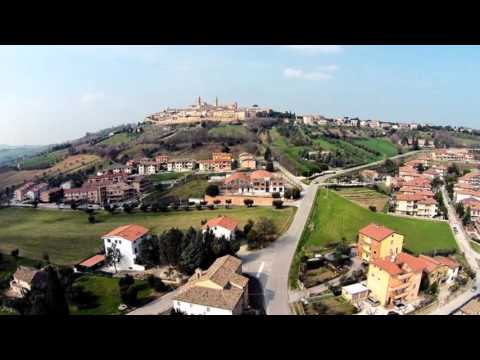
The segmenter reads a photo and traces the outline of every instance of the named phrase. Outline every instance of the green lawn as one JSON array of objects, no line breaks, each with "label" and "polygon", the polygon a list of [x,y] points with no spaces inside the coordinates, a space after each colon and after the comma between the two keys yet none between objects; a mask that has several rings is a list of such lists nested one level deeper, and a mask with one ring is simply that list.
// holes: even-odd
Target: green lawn
[{"label": "green lawn", "polygon": [[182,172],[184,173],[178,172],[166,172],[162,173],[159,173],[154,175],[148,176],[148,179],[152,181],[154,183],[158,183],[164,181],[173,180],[181,178],[190,174],[190,172]]},{"label": "green lawn", "polygon": [[353,142],[366,146],[371,149],[379,152],[383,155],[387,157],[391,157],[397,155],[397,149],[393,143],[390,140],[382,138],[372,138],[368,139],[356,140]]},{"label": "green lawn", "polygon": [[49,152],[45,154],[35,156],[27,159],[21,162],[22,169],[26,170],[37,169],[42,169],[50,167],[61,161],[67,155],[68,151],[67,149],[63,149],[57,151]]},{"label": "green lawn", "polygon": [[190,198],[201,198],[205,195],[205,191],[208,185],[208,181],[205,179],[197,179],[199,178],[189,181],[186,183],[174,186],[172,189],[166,191],[162,190],[155,190],[147,195],[143,202],[151,204],[158,201],[163,198],[168,198],[175,197],[183,200],[187,200]]},{"label": "green lawn", "polygon": [[100,144],[109,145],[119,145],[125,143],[129,143],[131,140],[136,138],[137,137],[127,133],[119,133],[102,141]]},{"label": "green lawn", "polygon": [[348,303],[340,296],[335,297],[333,296],[326,296],[320,299],[313,301],[305,307],[305,311],[307,315],[351,315],[357,313],[356,308],[352,305]]},{"label": "green lawn", "polygon": [[471,241],[470,244],[472,248],[473,249],[478,253],[480,253],[480,243],[478,243]]},{"label": "green lawn", "polygon": [[[73,305],[70,306],[70,311],[71,315],[115,315],[120,313],[118,307],[121,303],[120,293],[118,283],[120,278],[113,278],[101,276],[91,276],[87,275],[81,277],[75,281],[74,286],[78,286],[81,285],[85,291],[92,293],[96,298],[96,303],[98,306],[86,309],[79,309]],[[133,286],[137,286],[139,290],[138,295],[139,304],[145,303],[149,301],[153,293],[153,291],[145,281],[137,280]]]},{"label": "green lawn", "polygon": [[341,197],[332,191],[321,188],[317,194],[316,202],[309,221],[303,233],[291,271],[290,285],[295,286],[300,258],[304,248],[310,246],[321,247],[331,243],[339,242],[344,237],[350,243],[355,243],[358,230],[372,222],[386,226],[405,236],[404,248],[416,254],[424,253],[435,250],[458,249],[448,223],[444,222],[406,218],[380,213],[375,213]]},{"label": "green lawn", "polygon": [[12,255],[2,253],[2,260],[0,263],[0,279],[13,274],[16,270],[18,266],[23,266],[38,267],[40,260],[34,260],[22,257],[15,259]]},{"label": "green lawn", "polygon": [[2,224],[0,234],[0,251],[9,254],[11,250],[16,248],[20,249],[20,256],[36,259],[41,259],[44,253],[48,253],[52,262],[58,264],[74,264],[98,251],[102,245],[101,236],[118,226],[133,223],[145,226],[155,233],[161,232],[175,226],[185,229],[191,226],[200,227],[201,221],[225,214],[240,221],[242,227],[250,219],[254,220],[264,216],[272,219],[278,227],[284,231],[292,219],[296,209],[291,207],[278,210],[270,207],[235,207],[230,209],[178,211],[151,213],[138,212],[131,214],[120,213],[112,215],[102,211],[96,215],[98,223],[90,224],[85,213],[78,211],[70,211],[11,208],[0,209],[0,224]]}]

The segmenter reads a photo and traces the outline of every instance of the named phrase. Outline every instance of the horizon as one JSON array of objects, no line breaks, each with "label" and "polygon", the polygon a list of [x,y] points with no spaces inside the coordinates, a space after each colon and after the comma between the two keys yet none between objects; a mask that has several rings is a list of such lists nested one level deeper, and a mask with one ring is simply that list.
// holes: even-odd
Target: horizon
[{"label": "horizon", "polygon": [[211,104],[217,95],[221,104],[237,102],[240,106],[256,104],[279,111],[291,111],[299,115],[317,114],[332,118],[348,116],[391,122],[407,123],[411,122],[474,128],[478,117],[475,94],[480,56],[479,46],[363,46],[358,45],[210,46],[0,46],[4,66],[0,70],[3,81],[0,85],[0,122],[3,130],[0,134],[0,144],[12,146],[38,146],[66,142],[106,128],[141,122],[146,116],[169,107],[183,107],[194,103],[198,95]]}]

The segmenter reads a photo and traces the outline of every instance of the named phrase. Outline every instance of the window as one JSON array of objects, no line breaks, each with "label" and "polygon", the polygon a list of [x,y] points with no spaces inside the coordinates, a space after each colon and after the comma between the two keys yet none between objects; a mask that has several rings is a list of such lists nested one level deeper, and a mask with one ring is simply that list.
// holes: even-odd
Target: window
[{"label": "window", "polygon": [[206,310],[208,312],[210,312],[210,307],[207,307]]},{"label": "window", "polygon": [[111,243],[111,239],[107,239],[107,243]]}]

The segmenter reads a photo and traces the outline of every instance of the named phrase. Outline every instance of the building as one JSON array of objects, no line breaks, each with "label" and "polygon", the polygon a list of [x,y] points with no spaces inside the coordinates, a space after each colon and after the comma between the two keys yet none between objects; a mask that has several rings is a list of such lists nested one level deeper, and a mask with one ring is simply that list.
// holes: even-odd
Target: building
[{"label": "building", "polygon": [[364,285],[360,283],[357,283],[342,287],[342,297],[348,302],[352,304],[357,306],[365,300],[367,299],[369,292],[369,288]]},{"label": "building", "polygon": [[79,188],[67,189],[64,190],[64,200],[66,203],[79,202],[94,204],[104,204],[107,198],[107,191],[105,186],[85,185]]},{"label": "building", "polygon": [[195,169],[196,163],[194,160],[188,159],[179,159],[175,160],[171,160],[166,163],[167,165],[167,171],[174,172],[183,172],[192,171]]},{"label": "building", "polygon": [[420,255],[419,258],[424,264],[424,272],[427,277],[428,275],[429,284],[438,283],[436,284],[441,284],[445,283],[450,284],[454,281],[458,274],[460,266],[456,261],[448,257],[439,256],[433,257],[428,256],[424,255]]},{"label": "building", "polygon": [[239,223],[237,220],[224,216],[220,216],[209,220],[203,227],[203,233],[210,229],[213,233],[216,238],[226,237],[224,239],[231,240],[235,239],[236,232],[238,228]]},{"label": "building", "polygon": [[415,257],[406,253],[401,253],[396,256],[375,259],[370,263],[367,276],[367,286],[371,292],[372,296],[379,301],[381,305],[388,307],[395,305],[398,302],[410,302],[417,299],[421,282],[424,265],[422,261]]},{"label": "building", "polygon": [[160,166],[157,162],[153,161],[143,161],[138,164],[138,174],[141,175],[152,175],[156,174],[160,167]]},{"label": "building", "polygon": [[119,183],[123,183],[127,181],[129,177],[128,174],[122,173],[106,173],[102,175],[92,176],[88,177],[85,183],[87,185],[95,186],[102,185],[109,185]]},{"label": "building", "polygon": [[155,162],[159,164],[167,164],[169,160],[169,159],[168,155],[157,155],[155,158]]},{"label": "building", "polygon": [[205,121],[228,122],[246,121],[260,117],[267,117],[271,113],[271,109],[265,108],[261,108],[256,105],[249,107],[239,107],[236,102],[229,105],[220,105],[217,97],[214,105],[206,103],[201,97],[198,97],[197,103],[186,108],[168,108],[162,111],[149,116],[144,120],[159,125],[164,125],[184,123],[192,123]]},{"label": "building", "polygon": [[464,148],[450,148],[448,149],[438,149],[433,152],[432,155],[433,160],[445,161],[468,162],[474,160],[474,156],[471,150]]},{"label": "building", "polygon": [[153,185],[152,181],[151,181],[147,178],[143,176],[137,176],[131,180],[130,183],[138,194],[141,194],[149,191],[152,189]]},{"label": "building", "polygon": [[25,296],[26,293],[31,290],[31,286],[34,278],[40,273],[40,270],[31,267],[23,266],[19,266],[13,276],[13,280],[10,282],[10,287],[12,291],[16,296],[21,297]]},{"label": "building", "polygon": [[138,194],[134,186],[124,183],[117,183],[115,184],[111,184],[106,186],[106,199],[108,203],[115,203],[123,201],[134,198]]},{"label": "building", "polygon": [[245,169],[250,169],[255,170],[256,168],[256,163],[255,156],[252,154],[244,152],[239,155],[239,164],[240,168]]},{"label": "building", "polygon": [[67,180],[69,181],[63,182],[60,186],[60,188],[65,189],[63,190],[68,189],[69,189],[73,188],[74,184],[72,180]]},{"label": "building", "polygon": [[367,169],[365,170],[360,171],[360,176],[367,181],[373,182],[379,178],[379,175],[377,171]]},{"label": "building", "polygon": [[178,289],[177,294],[173,300],[173,309],[187,315],[238,315],[242,314],[243,310],[248,307],[248,278],[242,276],[242,267],[241,260],[231,255],[226,255],[216,260],[207,271],[202,271],[198,269],[185,285]]},{"label": "building", "polygon": [[261,196],[269,195],[273,193],[279,193],[282,197],[285,190],[284,181],[282,177],[266,170],[257,170],[250,173],[236,172],[226,178],[221,185],[221,191],[226,194],[248,195]]},{"label": "building", "polygon": [[199,167],[199,171],[206,172],[230,172],[232,169],[232,160],[231,154],[227,153],[212,153],[212,159],[204,160],[199,160],[198,163]]},{"label": "building", "polygon": [[466,185],[456,184],[454,187],[453,201],[456,203],[461,202],[466,199],[472,199],[480,201],[480,189],[477,187]]},{"label": "building", "polygon": [[101,238],[104,240],[105,254],[108,254],[109,249],[118,249],[121,255],[120,261],[116,266],[118,270],[131,270],[142,271],[146,269],[142,266],[135,263],[140,250],[139,248],[142,241],[149,236],[149,230],[143,226],[132,224],[116,228]]},{"label": "building", "polygon": [[63,189],[59,187],[55,187],[57,188],[52,188],[47,190],[43,190],[40,194],[40,201],[46,203],[50,203],[60,201],[63,197]]},{"label": "building", "polygon": [[412,193],[399,193],[395,195],[395,213],[403,215],[415,216],[432,218],[437,215],[437,203],[435,199],[430,196],[428,192],[424,193],[418,192]]},{"label": "building", "polygon": [[384,258],[388,256],[396,256],[402,251],[404,236],[399,234],[392,230],[386,227],[372,223],[361,229],[358,234],[357,256],[364,261],[369,262],[378,258]]},{"label": "building", "polygon": [[82,262],[75,266],[75,270],[78,271],[94,271],[98,269],[104,265],[105,263],[105,255],[99,254],[97,254],[87,259],[82,261]]},{"label": "building", "polygon": [[19,202],[26,200],[26,195],[29,190],[34,186],[34,183],[32,182],[27,182],[15,190],[14,197],[15,195],[15,200]]},{"label": "building", "polygon": [[471,213],[471,217],[473,221],[476,221],[480,219],[480,200],[473,198],[466,198],[461,201],[463,204],[465,210],[469,208]]},{"label": "building", "polygon": [[461,185],[465,185],[477,187],[480,187],[480,171],[475,171],[477,172],[471,172],[459,178],[458,179],[458,184]]}]

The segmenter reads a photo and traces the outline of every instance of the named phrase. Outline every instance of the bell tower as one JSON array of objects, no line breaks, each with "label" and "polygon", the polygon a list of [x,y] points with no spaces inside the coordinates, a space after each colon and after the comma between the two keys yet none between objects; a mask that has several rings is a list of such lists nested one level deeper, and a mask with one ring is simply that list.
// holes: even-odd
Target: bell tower
[{"label": "bell tower", "polygon": [[215,100],[215,106],[218,107],[219,106],[218,97],[218,95]]}]

